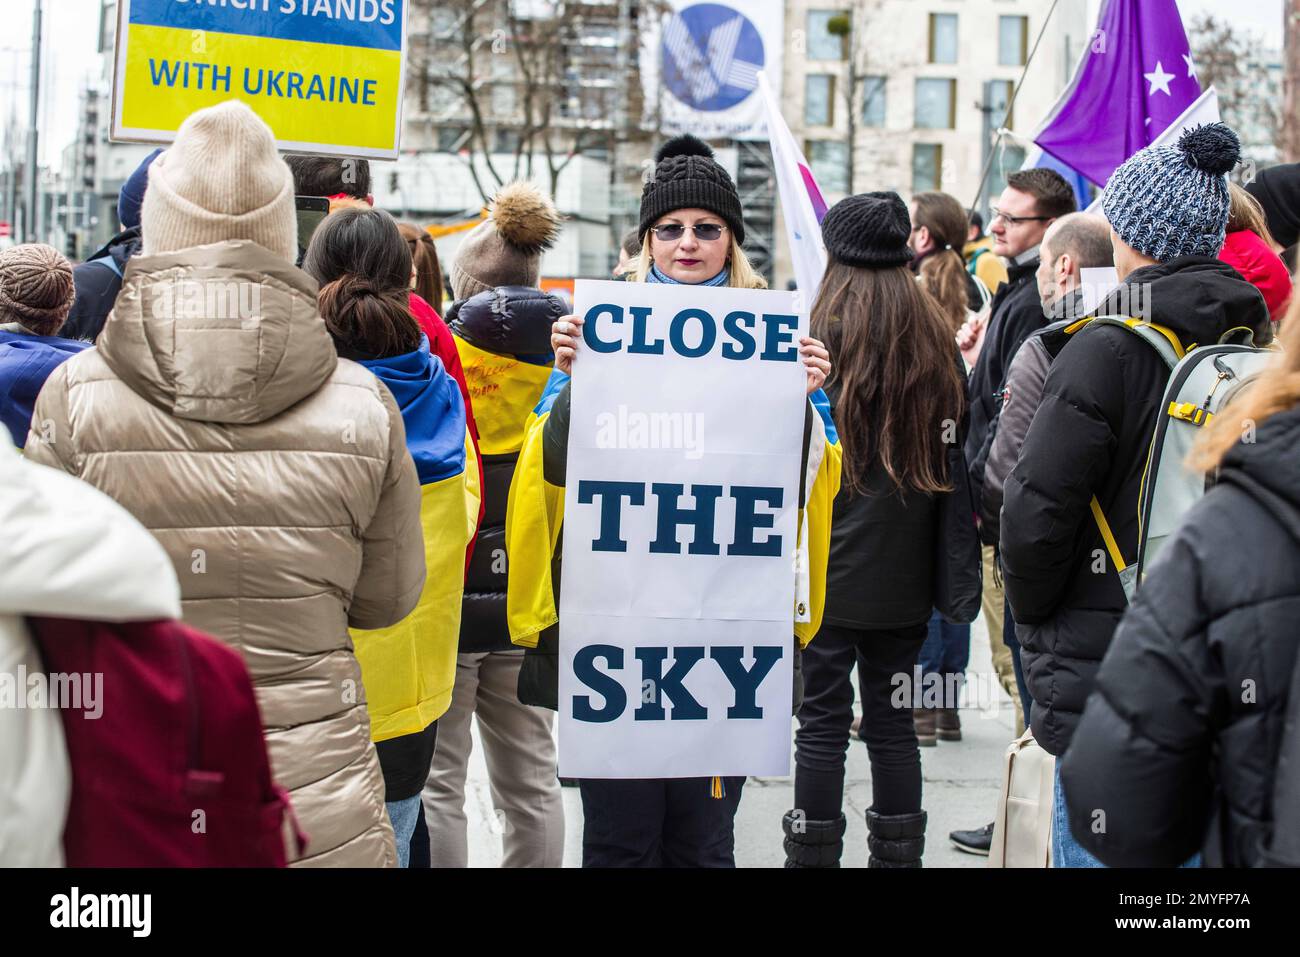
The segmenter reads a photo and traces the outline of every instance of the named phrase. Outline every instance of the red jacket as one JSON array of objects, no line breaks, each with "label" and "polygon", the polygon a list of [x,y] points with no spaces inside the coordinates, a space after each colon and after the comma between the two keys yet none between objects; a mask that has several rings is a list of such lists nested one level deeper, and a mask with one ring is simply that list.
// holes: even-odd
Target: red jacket
[{"label": "red jacket", "polygon": [[[479,476],[479,489],[483,489],[483,467],[478,445],[479,439],[471,401],[460,357],[452,333],[433,307],[415,293],[411,293],[409,299],[410,310],[422,330],[429,338],[431,352],[441,360],[444,367],[457,383],[464,400],[467,425],[473,443]],[[476,536],[469,541],[466,552],[466,572],[475,546]],[[481,523],[484,515],[485,497],[480,494],[480,511],[477,522]]]},{"label": "red jacket", "polygon": [[1292,291],[1292,278],[1279,255],[1272,251],[1260,236],[1248,230],[1241,230],[1228,234],[1218,258],[1233,267],[1248,281],[1257,287],[1263,295],[1271,318],[1279,322],[1290,299]]}]

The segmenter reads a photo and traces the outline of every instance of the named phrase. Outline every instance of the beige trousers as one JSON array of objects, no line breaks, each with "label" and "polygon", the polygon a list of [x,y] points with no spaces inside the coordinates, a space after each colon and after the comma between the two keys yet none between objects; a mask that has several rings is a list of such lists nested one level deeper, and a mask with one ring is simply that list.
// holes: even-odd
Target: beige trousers
[{"label": "beige trousers", "polygon": [[553,712],[519,703],[516,685],[524,654],[522,650],[459,655],[451,708],[439,719],[436,749],[423,795],[431,844],[431,867],[466,867],[468,860],[465,776],[472,748],[471,720],[476,714],[488,772],[492,805],[479,825],[502,835],[504,867],[561,867],[564,843],[564,812],[556,770],[556,752],[552,731]]},{"label": "beige trousers", "polygon": [[983,585],[982,610],[988,630],[993,668],[1000,684],[1011,698],[1015,711],[1016,736],[1020,736],[1024,730],[1024,716],[1015,676],[1011,652],[1003,640],[1005,609],[1005,594],[1000,575],[996,567],[994,547],[985,545],[983,549]]}]

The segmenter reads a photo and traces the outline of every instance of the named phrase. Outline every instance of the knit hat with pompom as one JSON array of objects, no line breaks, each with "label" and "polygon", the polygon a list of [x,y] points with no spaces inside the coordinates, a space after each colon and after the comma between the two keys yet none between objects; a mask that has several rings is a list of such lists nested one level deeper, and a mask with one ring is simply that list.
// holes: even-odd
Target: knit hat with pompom
[{"label": "knit hat with pompom", "polygon": [[0,253],[0,322],[17,322],[36,335],[55,336],[68,317],[75,295],[72,266],[58,250],[43,244],[25,244],[12,247]]},{"label": "knit hat with pompom", "polygon": [[714,213],[724,220],[739,243],[744,241],[744,225],[741,206],[736,187],[730,175],[716,160],[712,148],[689,133],[668,140],[655,155],[656,164],[651,177],[644,185],[641,202],[639,232],[642,241],[649,229],[662,217],[677,210],[688,209],[703,209]]},{"label": "knit hat with pompom", "polygon": [[552,201],[536,185],[519,181],[504,185],[491,202],[489,217],[470,232],[457,248],[451,271],[451,282],[454,299],[461,300],[500,286],[536,287],[539,281],[541,253],[555,244],[560,232],[561,218]]},{"label": "knit hat with pompom", "polygon": [[1106,186],[1103,203],[1104,214],[1121,240],[1142,254],[1162,263],[1182,256],[1197,255],[1216,258],[1224,244],[1230,209],[1227,175],[1240,159],[1240,142],[1234,131],[1223,123],[1216,122],[1185,130],[1174,147],[1148,147],[1135,154],[1115,171]]}]

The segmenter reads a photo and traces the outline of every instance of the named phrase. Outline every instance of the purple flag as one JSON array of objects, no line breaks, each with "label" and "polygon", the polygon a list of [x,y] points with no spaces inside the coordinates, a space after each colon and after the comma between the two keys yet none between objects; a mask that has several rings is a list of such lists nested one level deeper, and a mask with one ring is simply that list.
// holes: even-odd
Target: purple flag
[{"label": "purple flag", "polygon": [[1106,0],[1095,31],[1069,89],[1064,93],[1033,140],[1045,150],[1101,187],[1126,159],[1158,138],[1202,93],[1188,41],[1175,0]]}]

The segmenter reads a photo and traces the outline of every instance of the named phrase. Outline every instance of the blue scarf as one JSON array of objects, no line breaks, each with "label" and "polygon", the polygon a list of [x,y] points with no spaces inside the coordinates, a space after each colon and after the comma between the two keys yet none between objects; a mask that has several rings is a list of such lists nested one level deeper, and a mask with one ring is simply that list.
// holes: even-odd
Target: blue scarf
[{"label": "blue scarf", "polygon": [[463,401],[456,382],[445,370],[439,357],[432,355],[427,335],[422,335],[420,348],[406,354],[359,362],[388,387],[400,409],[405,427],[407,446],[416,466],[421,486],[448,478],[464,470],[466,420]]},{"label": "blue scarf", "polygon": [[[656,265],[652,264],[651,269],[646,277],[646,283],[673,284],[686,284],[672,278],[659,271]],[[729,270],[724,267],[722,271],[712,278],[693,285],[718,287],[727,285],[729,281]]]}]

